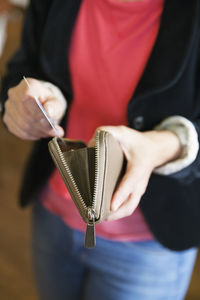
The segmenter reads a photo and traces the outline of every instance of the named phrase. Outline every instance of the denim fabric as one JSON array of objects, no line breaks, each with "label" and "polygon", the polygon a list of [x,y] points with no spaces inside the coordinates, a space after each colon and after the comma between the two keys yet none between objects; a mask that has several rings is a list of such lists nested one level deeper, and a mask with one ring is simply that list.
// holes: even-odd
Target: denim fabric
[{"label": "denim fabric", "polygon": [[115,300],[179,300],[184,299],[191,275],[197,252],[196,248],[180,252],[176,252],[165,248],[156,241],[134,242],[118,242],[97,238],[97,246],[93,249],[85,249],[83,246],[84,234],[68,227],[59,217],[54,215],[48,211],[37,201],[33,210],[33,263],[35,275],[39,296],[41,300]]}]

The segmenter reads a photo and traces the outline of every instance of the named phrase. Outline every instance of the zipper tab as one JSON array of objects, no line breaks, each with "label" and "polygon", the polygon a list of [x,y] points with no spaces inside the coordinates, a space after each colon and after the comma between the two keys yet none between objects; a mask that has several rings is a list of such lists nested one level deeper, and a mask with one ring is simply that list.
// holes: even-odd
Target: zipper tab
[{"label": "zipper tab", "polygon": [[84,244],[86,248],[94,248],[96,244],[95,227],[95,214],[94,210],[90,207],[88,209],[88,219],[86,231],[85,235],[85,239]]}]

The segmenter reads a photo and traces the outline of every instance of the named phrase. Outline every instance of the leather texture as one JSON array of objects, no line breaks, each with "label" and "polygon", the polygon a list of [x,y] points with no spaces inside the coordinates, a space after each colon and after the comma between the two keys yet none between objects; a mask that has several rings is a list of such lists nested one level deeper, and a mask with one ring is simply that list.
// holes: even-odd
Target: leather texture
[{"label": "leather texture", "polygon": [[[106,218],[110,211],[110,205],[113,193],[118,185],[124,173],[126,162],[121,147],[116,139],[109,133],[100,129],[96,136],[96,145],[93,147],[89,147],[84,143],[85,142],[67,139],[53,138],[49,143],[49,150],[55,164],[59,171],[70,194],[84,221],[87,222],[87,208],[92,207],[95,212],[95,223],[99,223]],[[85,202],[83,206],[82,200]]]}]

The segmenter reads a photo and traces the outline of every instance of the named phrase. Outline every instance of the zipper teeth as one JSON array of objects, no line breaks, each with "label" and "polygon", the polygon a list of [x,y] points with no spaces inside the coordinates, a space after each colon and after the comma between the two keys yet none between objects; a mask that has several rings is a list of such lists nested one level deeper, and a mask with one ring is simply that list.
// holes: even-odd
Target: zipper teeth
[{"label": "zipper teeth", "polygon": [[[63,154],[62,151],[61,151],[57,141],[56,140],[55,138],[55,145],[61,160],[63,165],[65,168],[74,186],[74,188],[80,200],[81,206],[82,207],[80,207],[83,213],[85,213],[85,209],[86,210],[88,209],[80,193],[73,176],[66,162]],[[78,206],[80,206],[79,204],[78,202]]]},{"label": "zipper teeth", "polygon": [[95,209],[96,203],[97,193],[98,189],[98,185],[99,169],[99,141],[100,131],[97,131],[96,136],[95,153],[95,173],[94,190],[92,205],[92,208]]}]

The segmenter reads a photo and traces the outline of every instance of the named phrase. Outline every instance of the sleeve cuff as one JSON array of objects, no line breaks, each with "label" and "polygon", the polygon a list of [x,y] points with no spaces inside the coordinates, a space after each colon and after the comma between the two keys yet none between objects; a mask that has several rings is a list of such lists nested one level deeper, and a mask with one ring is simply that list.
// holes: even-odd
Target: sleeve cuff
[{"label": "sleeve cuff", "polygon": [[162,175],[169,175],[176,172],[180,171],[188,166],[196,159],[199,148],[198,136],[195,128],[192,122],[185,118],[181,116],[173,116],[167,118],[153,129],[159,131],[163,130],[167,130],[171,131],[177,135],[180,140],[182,147],[182,151],[180,156],[175,160],[155,169],[154,173]]}]

